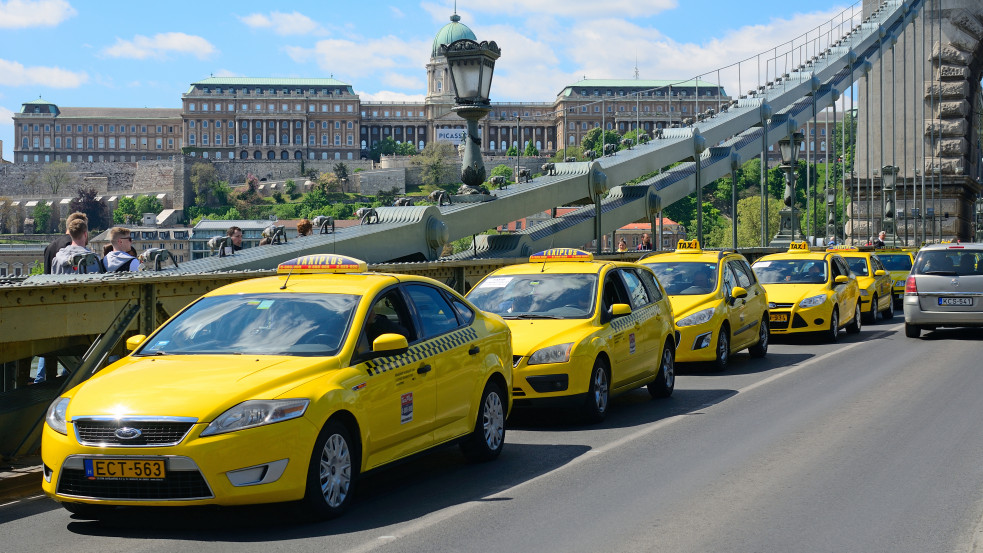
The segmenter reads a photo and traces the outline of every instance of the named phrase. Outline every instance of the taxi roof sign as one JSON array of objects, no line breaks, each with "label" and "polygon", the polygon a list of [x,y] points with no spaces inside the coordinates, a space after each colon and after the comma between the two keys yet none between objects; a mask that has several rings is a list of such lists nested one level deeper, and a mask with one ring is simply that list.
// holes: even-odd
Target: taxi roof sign
[{"label": "taxi roof sign", "polygon": [[312,274],[321,273],[358,273],[367,271],[367,263],[361,260],[345,256],[329,254],[317,254],[298,257],[279,264],[277,268],[277,274],[304,273]]},{"label": "taxi roof sign", "polygon": [[684,240],[680,239],[677,244],[676,251],[681,251],[693,253],[698,253],[702,252],[701,246],[699,240],[696,239],[692,240]]},{"label": "taxi roof sign", "polygon": [[855,246],[837,245],[839,246],[833,246],[826,248],[826,252],[847,251],[861,251]]},{"label": "taxi roof sign", "polygon": [[593,254],[576,248],[553,248],[532,255],[529,259],[531,263],[551,261],[578,262],[588,262],[593,261]]},{"label": "taxi roof sign", "polygon": [[810,248],[807,242],[803,241],[797,242],[791,242],[787,253],[810,253]]}]

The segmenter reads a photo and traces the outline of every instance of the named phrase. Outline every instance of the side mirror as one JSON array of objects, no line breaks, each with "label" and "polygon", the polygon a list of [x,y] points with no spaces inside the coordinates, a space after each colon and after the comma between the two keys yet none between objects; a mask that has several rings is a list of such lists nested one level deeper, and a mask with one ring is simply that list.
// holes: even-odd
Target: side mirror
[{"label": "side mirror", "polygon": [[849,282],[849,278],[845,275],[839,275],[834,278],[834,283],[837,284],[845,284]]},{"label": "side mirror", "polygon": [[731,292],[731,298],[735,300],[741,298],[745,298],[749,295],[745,288],[739,286],[735,286]]},{"label": "side mirror", "polygon": [[408,350],[408,342],[405,336],[399,334],[389,333],[381,335],[374,340],[372,346],[372,351],[362,357],[364,360],[387,356],[398,355],[404,353]]},{"label": "side mirror", "polygon": [[874,274],[876,276],[883,276],[887,274],[888,273],[884,270],[876,270]]},{"label": "side mirror", "polygon": [[610,309],[610,313],[612,317],[618,317],[628,315],[632,313],[631,307],[627,304],[620,303],[616,304],[613,304]]},{"label": "side mirror", "polygon": [[126,340],[126,349],[129,351],[133,351],[139,347],[146,339],[146,335],[134,335]]}]

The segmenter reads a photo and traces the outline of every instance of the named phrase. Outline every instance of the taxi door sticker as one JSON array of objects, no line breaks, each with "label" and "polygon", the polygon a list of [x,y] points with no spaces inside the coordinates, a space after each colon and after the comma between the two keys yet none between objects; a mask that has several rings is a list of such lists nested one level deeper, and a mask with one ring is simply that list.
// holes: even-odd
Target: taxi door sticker
[{"label": "taxi door sticker", "polygon": [[635,334],[630,332],[629,337],[629,346],[630,354],[635,354],[636,350],[636,343]]},{"label": "taxi door sticker", "polygon": [[413,418],[413,393],[409,392],[401,395],[401,424],[412,422]]}]

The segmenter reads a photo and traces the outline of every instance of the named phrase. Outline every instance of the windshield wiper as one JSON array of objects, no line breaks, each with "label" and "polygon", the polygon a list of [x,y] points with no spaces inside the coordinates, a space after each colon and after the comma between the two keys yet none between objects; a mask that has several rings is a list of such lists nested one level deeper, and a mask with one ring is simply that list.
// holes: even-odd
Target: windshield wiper
[{"label": "windshield wiper", "polygon": [[956,271],[941,270],[939,271],[926,271],[921,274],[932,275],[955,276],[958,275]]},{"label": "windshield wiper", "polygon": [[558,317],[550,315],[537,314],[533,313],[527,313],[521,314],[515,316],[514,318],[521,319],[557,319]]}]

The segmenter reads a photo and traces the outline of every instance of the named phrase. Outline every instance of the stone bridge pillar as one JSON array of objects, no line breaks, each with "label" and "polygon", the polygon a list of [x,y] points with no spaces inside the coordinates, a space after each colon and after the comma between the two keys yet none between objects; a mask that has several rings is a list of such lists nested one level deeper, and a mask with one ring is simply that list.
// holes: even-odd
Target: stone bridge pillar
[{"label": "stone bridge pillar", "polygon": [[[866,101],[862,79],[858,80],[859,104],[855,176],[860,180],[861,201],[851,205],[852,233],[858,239],[867,237],[867,173],[878,174],[883,165],[899,166],[896,205],[898,209],[918,208],[921,216],[925,214],[921,204],[921,182],[924,174],[926,208],[934,208],[936,221],[907,220],[909,244],[915,244],[915,233],[920,240],[922,226],[928,226],[927,239],[932,240],[933,228],[939,239],[974,240],[975,201],[980,192],[983,175],[983,91],[980,86],[983,75],[983,3],[979,0],[928,0],[916,19],[898,36],[893,63],[889,43],[884,48],[883,59],[874,63],[870,76],[870,113],[863,113]],[[883,213],[880,191],[880,178],[873,178],[873,234],[880,230]],[[877,9],[881,1],[863,0],[864,17]],[[906,221],[900,217],[897,222],[898,234],[904,239]],[[870,160],[864,157],[869,124]],[[884,92],[880,86],[880,70],[883,62]],[[931,203],[933,183],[936,203]],[[895,98],[892,112],[892,82]],[[858,189],[856,180],[851,189]]]}]

